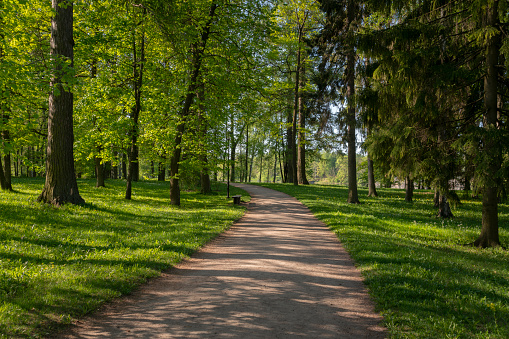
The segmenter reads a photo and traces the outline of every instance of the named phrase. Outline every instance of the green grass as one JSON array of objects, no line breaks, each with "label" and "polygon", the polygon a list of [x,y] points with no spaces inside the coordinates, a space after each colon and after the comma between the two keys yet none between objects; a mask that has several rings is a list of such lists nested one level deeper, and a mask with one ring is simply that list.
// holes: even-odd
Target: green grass
[{"label": "green grass", "polygon": [[[87,203],[83,206],[67,205],[57,208],[35,202],[44,184],[43,179],[15,179],[13,183],[15,193],[0,192],[0,337],[13,338],[34,338],[46,336],[61,327],[90,312],[108,300],[129,293],[148,278],[158,276],[162,270],[166,269],[187,257],[208,241],[226,229],[245,212],[243,207],[234,206],[225,198],[226,186],[214,183],[214,188],[223,191],[207,196],[192,192],[182,192],[182,207],[174,207],[169,204],[169,183],[145,182],[133,183],[133,201],[124,201],[125,181],[107,181],[107,188],[96,189],[92,180],[79,180],[80,193]],[[231,187],[231,193],[247,195],[244,191]]]},{"label": "green grass", "polygon": [[[405,203],[403,190],[379,189],[380,198],[367,198],[367,190],[359,190],[362,205],[347,204],[347,191],[345,187],[323,186],[301,186],[270,184],[264,186],[280,190],[296,197],[311,209],[313,213],[334,231],[352,256],[364,275],[366,284],[392,338],[509,338],[509,252],[501,249],[489,249],[483,250],[463,245],[473,242],[480,233],[481,215],[481,202],[477,200],[466,200],[453,211],[455,218],[451,220],[442,220],[435,217],[437,211],[433,208],[431,191],[416,191],[413,203]],[[499,206],[500,237],[503,245],[509,246],[509,206],[504,204]]]}]

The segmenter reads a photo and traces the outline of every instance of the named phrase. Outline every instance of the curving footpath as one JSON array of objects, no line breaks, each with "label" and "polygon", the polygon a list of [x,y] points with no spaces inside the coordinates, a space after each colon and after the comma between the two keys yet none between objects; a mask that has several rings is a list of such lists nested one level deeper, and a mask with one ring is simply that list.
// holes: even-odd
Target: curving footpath
[{"label": "curving footpath", "polygon": [[307,208],[295,199],[283,193],[257,186],[234,184],[250,193],[252,198],[246,215],[229,230],[192,257],[143,286],[139,291],[106,307],[101,311],[82,321],[59,337],[67,338],[295,338],[384,338],[387,332],[380,325],[381,317],[375,313],[359,272],[332,232],[312,215]]}]

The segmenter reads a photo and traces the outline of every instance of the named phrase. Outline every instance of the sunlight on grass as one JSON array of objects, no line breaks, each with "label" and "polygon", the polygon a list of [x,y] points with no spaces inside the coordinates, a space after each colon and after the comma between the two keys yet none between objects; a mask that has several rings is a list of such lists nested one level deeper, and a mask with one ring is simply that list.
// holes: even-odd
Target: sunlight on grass
[{"label": "sunlight on grass", "polygon": [[[416,191],[414,203],[405,203],[403,190],[379,189],[380,198],[367,198],[367,191],[360,189],[361,205],[347,204],[347,188],[334,186],[299,186],[276,184],[263,185],[280,190],[296,197],[310,208],[314,214],[334,231],[352,256],[365,277],[365,282],[393,338],[509,338],[509,252],[502,249],[489,249],[483,250],[463,245],[473,242],[480,233],[481,215],[481,202],[477,200],[464,200],[462,204],[453,210],[455,218],[448,220],[438,219],[432,203],[432,194],[428,191]],[[500,237],[503,244],[509,247],[509,209],[507,203],[499,206]]]},{"label": "sunlight on grass", "polygon": [[[88,204],[81,206],[67,205],[57,208],[35,202],[44,182],[40,179],[16,179],[13,184],[16,193],[0,192],[0,338],[43,337],[62,324],[66,324],[95,309],[101,304],[119,295],[129,293],[148,278],[153,277],[191,254],[227,228],[244,213],[244,208],[232,205],[225,197],[225,187],[217,186],[223,191],[212,195],[182,192],[182,207],[177,207],[169,205],[169,183],[143,182],[134,183],[132,201],[124,200],[124,181],[107,181],[107,188],[95,188],[93,181],[79,180],[80,192]],[[247,194],[233,187],[233,192]]]}]

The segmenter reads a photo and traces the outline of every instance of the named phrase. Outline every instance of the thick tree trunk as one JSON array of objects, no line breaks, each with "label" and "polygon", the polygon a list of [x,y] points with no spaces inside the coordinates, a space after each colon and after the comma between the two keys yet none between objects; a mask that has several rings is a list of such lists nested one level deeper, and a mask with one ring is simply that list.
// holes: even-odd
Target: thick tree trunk
[{"label": "thick tree trunk", "polygon": [[95,166],[96,182],[96,187],[105,187],[105,174],[104,163],[102,163],[102,158],[98,157],[94,157]]},{"label": "thick tree trunk", "polygon": [[413,201],[414,183],[412,179],[408,176],[407,176],[405,180],[405,201],[407,202],[411,202]]},{"label": "thick tree trunk", "polygon": [[164,163],[160,162],[159,161],[158,170],[158,181],[165,181],[166,171],[166,165]]},{"label": "thick tree trunk", "polygon": [[[501,149],[500,144],[496,139],[498,124],[498,100],[497,96],[498,90],[498,72],[497,67],[500,55],[501,37],[499,29],[499,20],[498,11],[499,1],[494,1],[492,5],[487,8],[486,26],[497,29],[497,33],[491,36],[488,41],[486,60],[487,72],[484,81],[484,97],[485,109],[483,119],[483,126],[485,130],[483,141],[485,157],[488,161],[485,165],[490,176],[498,172],[501,166]],[[498,191],[497,178],[489,177],[486,181],[483,192],[482,223],[481,233],[474,243],[476,247],[496,247],[500,246],[498,227],[498,200],[497,193]]]},{"label": "thick tree trunk", "polygon": [[[208,194],[212,192],[210,176],[207,166],[205,166],[200,173],[200,177],[201,191],[202,194]],[[202,160],[206,164],[208,160],[206,156],[204,156]]]},{"label": "thick tree trunk", "polygon": [[374,166],[373,161],[369,155],[369,153],[367,158],[368,164],[368,196],[371,197],[377,197],[378,195],[376,189],[376,185],[374,173]]},{"label": "thick tree trunk", "polygon": [[439,194],[439,199],[438,206],[439,210],[437,216],[443,218],[450,218],[454,217],[454,216],[450,208],[449,202],[448,201],[446,195],[442,194]]},{"label": "thick tree trunk", "polygon": [[74,135],[73,130],[73,93],[62,84],[65,74],[71,72],[73,65],[73,3],[65,0],[52,0],[52,6],[54,13],[52,20],[50,49],[52,58],[54,63],[51,84],[51,91],[49,97],[48,133],[46,159],[46,178],[43,191],[37,200],[57,206],[66,203],[81,204],[85,202],[79,193],[76,179],[73,152]]},{"label": "thick tree trunk", "polygon": [[356,116],[354,99],[355,91],[355,53],[352,49],[347,56],[347,67],[346,71],[347,81],[347,98],[348,102],[347,115],[347,130],[348,152],[348,203],[359,203],[357,187],[357,169],[356,165],[357,161],[356,152]]}]

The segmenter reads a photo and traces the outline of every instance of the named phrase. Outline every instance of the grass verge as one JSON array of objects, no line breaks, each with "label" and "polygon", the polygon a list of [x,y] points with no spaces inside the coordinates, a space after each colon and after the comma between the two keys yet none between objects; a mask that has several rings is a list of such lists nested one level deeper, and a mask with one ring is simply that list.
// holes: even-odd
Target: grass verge
[{"label": "grass verge", "polygon": [[[54,331],[95,309],[108,300],[130,292],[148,278],[157,276],[166,269],[187,257],[207,242],[225,230],[244,213],[244,207],[234,206],[226,198],[226,185],[214,184],[215,194],[203,195],[192,192],[182,192],[182,207],[177,207],[169,205],[169,182],[134,182],[132,202],[124,199],[125,181],[108,181],[106,188],[94,188],[95,182],[88,180],[78,180],[80,192],[87,204],[83,206],[68,205],[58,208],[36,202],[37,197],[44,183],[42,179],[14,179],[13,186],[16,193],[0,192],[0,337],[11,338],[35,338],[49,335]],[[232,187],[230,193],[247,195],[245,191]]]},{"label": "grass verge", "polygon": [[[489,249],[483,250],[462,245],[474,241],[480,232],[481,216],[481,201],[469,199],[453,210],[455,218],[447,220],[438,219],[432,203],[433,194],[428,191],[415,191],[414,203],[405,203],[403,190],[379,189],[380,198],[368,198],[366,189],[359,191],[362,204],[354,205],[347,203],[347,188],[334,186],[298,186],[278,184],[264,184],[264,186],[282,191],[294,196],[310,208],[312,212],[335,232],[353,258],[365,277],[365,282],[392,338],[509,338],[509,251],[501,249]],[[509,246],[509,206],[503,203],[499,208],[500,239],[504,246]]]}]

